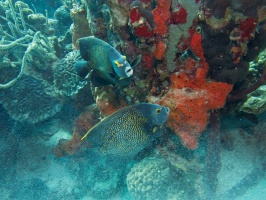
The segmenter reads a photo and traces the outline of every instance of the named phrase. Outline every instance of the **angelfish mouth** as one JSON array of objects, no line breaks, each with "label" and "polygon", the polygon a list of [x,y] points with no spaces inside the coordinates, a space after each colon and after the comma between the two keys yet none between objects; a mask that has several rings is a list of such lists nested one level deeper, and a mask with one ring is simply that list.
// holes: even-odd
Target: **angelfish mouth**
[{"label": "angelfish mouth", "polygon": [[170,111],[170,108],[166,107],[163,108],[165,109],[167,114],[169,115]]},{"label": "angelfish mouth", "polygon": [[133,75],[133,69],[130,67],[126,67],[125,72],[128,78],[129,77]]}]

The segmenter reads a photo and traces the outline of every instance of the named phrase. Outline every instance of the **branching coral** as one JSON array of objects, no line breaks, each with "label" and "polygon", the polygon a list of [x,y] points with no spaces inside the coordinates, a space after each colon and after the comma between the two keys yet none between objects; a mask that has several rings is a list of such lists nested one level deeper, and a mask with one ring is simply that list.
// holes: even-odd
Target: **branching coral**
[{"label": "branching coral", "polygon": [[[4,89],[9,87],[13,85],[22,75],[24,73],[29,62],[29,60],[33,60],[31,56],[33,56],[33,47],[37,42],[41,34],[36,30],[41,30],[44,34],[49,34],[48,20],[47,16],[45,17],[42,15],[37,15],[41,17],[34,16],[33,11],[29,9],[28,5],[18,0],[15,4],[10,0],[5,1],[7,2],[0,2],[0,7],[4,9],[5,13],[0,12],[0,18],[1,22],[0,29],[0,35],[2,36],[2,40],[0,42],[0,55],[3,59],[0,61],[1,65],[4,64],[4,66],[10,68],[16,66],[21,65],[20,71],[16,78],[9,80],[4,83],[1,83],[0,88]],[[38,24],[31,23],[31,19],[38,19],[43,18],[41,25],[38,20]],[[36,42],[30,45],[28,44],[33,41]],[[46,55],[44,59],[51,58]],[[50,47],[49,51],[52,52]],[[54,56],[53,61],[56,59]],[[39,58],[43,57],[39,55]],[[10,63],[9,65],[6,63]]]},{"label": "branching coral", "polygon": [[14,40],[19,38],[22,37],[27,34],[33,35],[34,33],[38,31],[42,31],[44,33],[49,34],[53,33],[53,30],[49,29],[48,21],[48,17],[38,13],[34,13],[29,7],[27,4],[20,1],[17,1],[14,5],[11,0],[7,0],[6,2],[2,2],[0,3],[1,7],[5,8],[6,11],[4,16],[3,17],[0,13],[0,18],[3,22],[0,29],[0,34],[3,35],[5,39],[10,40]]},{"label": "branching coral", "polygon": [[[27,60],[25,69],[25,73],[30,74],[37,77],[41,77],[48,80],[47,74],[51,68],[52,63],[56,61],[58,59],[55,53],[56,53],[52,45],[47,37],[39,31],[35,33],[33,40],[28,47],[27,52]],[[42,72],[46,71],[46,73],[40,73],[41,70]]]},{"label": "branching coral", "polygon": [[[32,43],[29,44],[22,58],[20,71],[16,78],[13,79],[6,83],[0,85],[0,88],[3,89],[10,87],[25,73],[28,74],[36,75],[37,76],[36,72],[36,68],[42,69],[41,70],[45,69],[53,62],[57,59],[51,46],[47,38],[40,33],[42,32],[36,32],[32,40]],[[28,35],[25,36],[25,37],[18,39],[12,43],[8,45],[1,45],[5,48],[10,50],[11,49],[15,47],[22,41],[31,39],[32,37]],[[33,66],[35,67],[30,67]]]},{"label": "branching coral", "polygon": [[[3,89],[7,88],[13,85],[17,80],[18,79],[21,77],[24,71],[24,68],[26,64],[26,60],[28,55],[29,47],[27,51],[26,51],[22,60],[21,68],[19,73],[16,78],[15,78],[11,80],[6,83],[0,84],[0,88]],[[11,49],[16,47],[16,45],[19,45],[21,41],[22,43],[23,41],[31,39],[32,37],[28,35],[25,36],[25,37],[18,39],[11,43],[12,44],[2,45],[0,47],[0,51],[10,50]]]},{"label": "branching coral", "polygon": [[16,47],[17,46],[22,44],[27,41],[31,41],[32,37],[33,36],[27,35],[25,35],[25,36],[14,41],[9,44],[1,44],[0,46],[0,50],[3,51],[11,49]]},{"label": "branching coral", "polygon": [[[31,43],[28,46],[26,51],[23,56],[20,71],[16,76],[10,72],[7,74],[13,79],[1,85],[1,100],[4,107],[13,118],[20,121],[31,123],[36,123],[54,115],[61,109],[62,103],[60,99],[59,101],[60,96],[71,96],[77,93],[79,89],[83,87],[86,83],[86,81],[82,81],[74,72],[72,66],[75,61],[79,58],[79,53],[75,58],[75,52],[70,54],[60,62],[56,62],[58,59],[49,39],[39,32],[36,32]],[[13,72],[19,70],[16,67]],[[27,98],[25,98],[24,94],[27,94]],[[66,69],[65,64],[68,64]]]}]

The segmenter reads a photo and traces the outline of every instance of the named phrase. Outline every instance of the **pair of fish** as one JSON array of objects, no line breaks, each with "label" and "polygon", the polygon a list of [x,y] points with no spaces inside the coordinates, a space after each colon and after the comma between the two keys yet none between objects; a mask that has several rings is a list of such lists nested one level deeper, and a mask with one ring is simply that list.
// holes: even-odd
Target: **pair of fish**
[{"label": "pair of fish", "polygon": [[[117,111],[104,119],[89,130],[80,140],[88,140],[94,149],[98,150],[100,154],[107,155],[112,155],[126,158],[134,156],[151,143],[151,141],[160,135],[163,126],[166,122],[169,114],[169,108],[155,104],[143,103],[125,107]],[[125,56],[123,56],[113,47],[104,41],[94,37],[85,37],[79,39],[80,51],[81,56],[84,60],[75,62],[74,66],[78,74],[83,78],[89,76],[93,85],[97,87],[109,84],[116,84],[123,85],[128,84],[133,74],[133,67],[137,65],[141,59],[140,55],[129,64]]]},{"label": "pair of fish", "polygon": [[85,60],[77,61],[74,65],[75,70],[76,68],[77,73],[80,77],[84,78],[88,76],[91,80],[92,84],[96,87],[112,84],[126,85],[130,82],[130,78],[133,74],[133,69],[141,60],[141,55],[138,56],[129,64],[125,56],[121,55],[116,49],[104,41],[92,36],[87,37],[79,38],[78,42],[80,47],[80,51],[81,57]]},{"label": "pair of fish", "polygon": [[143,149],[149,145],[153,140],[161,134],[162,129],[168,118],[169,112],[169,108],[157,104],[143,103],[138,104],[129,106],[122,108],[114,113],[105,118],[100,122],[90,129],[80,140],[88,140],[92,147],[99,151],[100,155],[111,155],[116,156],[122,158],[128,158],[133,157],[139,153]]}]

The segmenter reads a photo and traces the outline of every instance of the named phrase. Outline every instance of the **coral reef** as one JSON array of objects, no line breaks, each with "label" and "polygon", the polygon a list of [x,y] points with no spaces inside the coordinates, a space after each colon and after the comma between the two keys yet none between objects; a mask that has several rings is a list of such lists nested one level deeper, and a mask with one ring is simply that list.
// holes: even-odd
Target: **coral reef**
[{"label": "coral reef", "polygon": [[[61,41],[56,37],[50,37],[53,32],[50,27],[50,21],[47,15],[45,17],[30,10],[28,5],[22,2],[18,1],[14,3],[10,1],[1,2],[1,6],[7,10],[6,16],[1,15],[2,19],[5,23],[0,24],[2,28],[0,32],[2,39],[0,43],[1,55],[2,58],[1,63],[1,82],[0,86],[1,90],[1,102],[6,110],[14,119],[22,122],[35,123],[46,119],[53,116],[60,111],[63,104],[63,97],[70,97],[77,94],[79,90],[86,86],[86,81],[80,79],[75,73],[73,69],[73,64],[81,57],[75,52],[68,54],[64,59],[60,60],[57,55],[62,56],[65,47],[62,47]],[[30,94],[22,101],[26,93]],[[69,68],[64,68],[66,63]]]},{"label": "coral reef", "polygon": [[[1,0],[0,5],[0,170],[1,179],[0,191],[2,199],[179,199],[227,199],[234,198],[249,199],[248,194],[254,198],[254,193],[258,196],[266,185],[262,180],[265,174],[265,117],[266,101],[265,97],[266,69],[266,0],[79,0],[61,0],[35,1]],[[140,109],[145,114],[147,107],[146,101],[169,107],[170,111],[166,126],[153,126],[149,119],[144,120],[151,129],[135,129],[134,122],[143,118],[132,114],[108,117],[117,110],[127,106],[146,105]],[[83,65],[92,72],[82,77],[77,69]],[[93,40],[101,41],[97,47],[88,43],[88,35]],[[57,159],[51,159],[52,150]],[[148,147],[144,141],[149,137]],[[105,43],[109,48],[101,49]],[[159,108],[154,114],[162,113]],[[110,48],[116,53],[110,55]],[[160,135],[153,134],[160,129]],[[145,132],[145,137],[141,136]]]},{"label": "coral reef", "polygon": [[176,170],[170,163],[170,162],[162,158],[148,157],[133,166],[130,171],[127,175],[127,187],[129,192],[134,199],[163,199],[185,199],[190,197],[189,193],[193,191],[193,189],[187,189],[188,185],[184,182],[182,182],[182,174]]},{"label": "coral reef", "polygon": [[254,114],[258,114],[263,113],[266,109],[266,86],[264,85],[261,86],[253,92],[247,95],[247,99],[244,103],[239,109],[239,111],[242,111],[248,113]]},{"label": "coral reef", "polygon": [[82,145],[81,140],[82,136],[84,136],[86,132],[99,122],[100,117],[99,112],[100,114],[98,107],[94,104],[92,104],[84,109],[78,117],[77,117],[73,127],[73,132],[71,140],[61,139],[59,142],[57,146],[53,151],[54,155],[58,158],[64,156],[72,155],[80,149],[80,147],[85,146],[84,142]]},{"label": "coral reef", "polygon": [[174,72],[177,69],[175,60],[176,56],[177,48],[176,46],[177,44],[180,40],[182,35],[182,31],[178,25],[171,24],[169,30],[169,41],[167,45],[166,56],[165,54],[167,64],[167,68],[170,72]]},{"label": "coral reef", "polygon": [[63,29],[63,26],[67,27],[68,29],[71,24],[71,20],[70,13],[68,7],[64,6],[60,6],[59,9],[58,7],[54,13],[54,17],[58,22]]},{"label": "coral reef", "polygon": [[208,66],[206,62],[198,63],[192,59],[187,59],[185,62],[185,66],[187,71],[192,70],[196,68],[196,73],[195,71],[194,77],[190,75],[183,73],[176,73],[171,75],[170,79],[172,84],[170,88],[167,92],[162,98],[158,99],[155,97],[150,96],[150,101],[159,103],[159,104],[168,106],[171,109],[168,122],[167,121],[168,126],[174,130],[176,134],[180,136],[184,144],[189,148],[195,149],[198,143],[197,140],[199,134],[206,129],[208,118],[208,112],[213,109],[218,109],[223,107],[225,103],[227,95],[232,90],[232,85],[224,83],[214,82],[207,82],[206,77]]},{"label": "coral reef", "polygon": [[171,20],[172,20],[174,24],[186,23],[187,22],[187,18],[186,20],[188,14],[187,13],[187,12],[184,7],[180,6],[179,6],[174,9],[176,10],[173,10],[171,16]]},{"label": "coral reef", "polygon": [[[2,37],[0,44],[1,53],[1,57],[3,57],[3,62],[5,66],[11,68],[12,66],[16,68],[21,65],[19,73],[16,78],[12,77],[13,79],[1,84],[1,88],[7,88],[14,84],[17,79],[23,74],[26,69],[26,65],[30,65],[32,60],[39,68],[42,63],[46,68],[46,62],[54,62],[57,58],[53,55],[53,51],[46,37],[47,35],[51,35],[54,31],[49,27],[48,20],[48,16],[44,17],[42,14],[34,13],[27,4],[20,1],[14,3],[9,0],[5,2],[1,2],[1,6],[7,11],[5,13],[1,13],[1,21],[2,19],[0,34]],[[45,53],[43,58],[39,55],[35,54],[40,53],[36,51],[42,51],[46,49],[43,53]],[[33,59],[32,56],[37,56],[39,59]],[[29,45],[30,41],[33,43]]]},{"label": "coral reef", "polygon": [[[136,68],[135,73],[128,88],[107,86],[95,88],[94,94],[96,103],[103,115],[107,116],[116,110],[128,104],[140,101],[145,101],[149,90],[151,90],[149,100],[170,106],[173,110],[168,124],[189,148],[196,148],[198,134],[204,131],[208,122],[209,110],[222,108],[225,104],[227,94],[233,89],[231,84],[240,83],[247,77],[249,66],[248,62],[263,48],[264,44],[257,45],[265,31],[263,27],[264,19],[264,2],[256,2],[261,6],[254,15],[240,9],[247,3],[241,2],[238,8],[231,0],[226,3],[218,1],[203,3],[199,1],[175,1],[161,0],[156,2],[139,0],[137,1],[113,1],[67,2],[54,13],[58,23],[69,26],[68,19],[72,18],[72,44],[74,49],[79,49],[77,39],[83,36],[93,34],[107,41],[119,50],[124,51],[130,59],[138,53],[143,54],[142,64]],[[28,50],[24,50],[25,54],[20,53],[16,59],[10,60],[9,56],[3,55],[3,69],[7,76],[1,78],[3,89],[10,87],[25,74],[43,82],[50,87],[54,87],[53,97],[57,99],[75,97],[88,82],[79,78],[73,69],[73,64],[80,59],[77,50],[64,55],[63,51],[59,54],[55,53],[55,48],[61,48],[57,39],[50,40],[47,36],[53,33],[48,31],[50,21],[47,16],[40,15],[31,10],[27,4],[18,1],[13,5],[11,0],[1,4],[2,8],[8,9],[12,14],[17,13],[18,19],[15,14],[11,21],[5,16],[2,34],[6,38],[13,39],[12,44],[6,43],[1,44],[3,51],[9,51],[16,47],[24,48],[21,44],[27,44]],[[32,21],[37,16],[40,26]],[[251,46],[257,51],[250,56]],[[23,38],[21,33],[25,34],[27,30],[32,30]],[[201,112],[194,114],[199,107]],[[179,99],[175,104],[172,99]],[[223,28],[227,31],[216,31]],[[258,26],[263,26],[258,32]],[[18,69],[21,63],[21,70]],[[12,71],[10,66],[14,66]]]},{"label": "coral reef", "polygon": [[80,8],[76,6],[75,6],[70,10],[70,14],[72,21],[73,19],[73,23],[71,27],[72,37],[72,46],[74,50],[79,49],[79,44],[76,42],[79,38],[91,35],[91,31],[86,17],[86,11],[82,7]]},{"label": "coral reef", "polygon": [[[54,115],[59,112],[62,105],[60,100],[53,95],[53,88],[44,82],[33,77],[27,75],[23,75],[12,87],[2,91],[0,95],[0,99],[3,106],[7,111],[11,117],[15,119],[23,122],[34,123],[44,120]],[[25,98],[25,94],[27,94],[27,98]]]},{"label": "coral reef", "polygon": [[[96,99],[95,97],[96,104],[104,116],[108,116],[122,107],[123,107],[123,103],[119,103],[117,95],[115,90],[114,87],[110,86],[106,86],[102,87],[96,87],[94,92]],[[124,105],[125,107],[125,104]]]},{"label": "coral reef", "polygon": [[155,45],[155,49],[153,53],[155,58],[158,60],[162,60],[164,57],[166,50],[166,44],[165,46],[164,42],[160,41],[156,44]]},{"label": "coral reef", "polygon": [[[141,38],[148,38],[153,37],[154,33],[151,26],[148,22],[146,18],[142,17],[142,14],[147,13],[152,13],[148,11],[141,7],[142,6],[138,4],[134,5],[134,3],[131,7],[130,14],[129,13],[130,23],[131,27],[132,25],[134,35]],[[149,18],[148,19],[149,21]]]},{"label": "coral reef", "polygon": [[[260,29],[258,32],[258,21],[263,24],[266,22],[259,21],[262,19],[263,11],[255,8],[247,11],[245,7],[249,1],[238,2],[238,5],[232,1],[228,1],[225,3],[221,1],[208,1],[203,15],[204,17],[202,27],[203,33],[205,37],[202,42],[205,56],[210,68],[210,74],[212,78],[221,81],[225,81],[229,83],[237,83],[244,80],[248,73],[249,62],[258,56],[259,52],[266,47],[266,43],[259,38],[265,34],[265,29]],[[257,6],[262,7],[266,5],[262,1],[258,1],[255,3],[251,1],[249,7]],[[248,13],[252,10],[252,12],[257,11],[254,13]],[[223,29],[223,31],[218,31]]]},{"label": "coral reef", "polygon": [[[39,32],[36,32],[33,38],[32,43],[29,44],[26,51],[23,56],[20,71],[15,78],[6,83],[1,85],[2,90],[1,95],[1,101],[3,105],[8,112],[14,119],[25,122],[34,123],[44,120],[56,114],[60,110],[61,106],[61,101],[54,93],[54,88],[49,84],[49,80],[47,74],[39,73],[50,69],[50,64],[57,59],[51,46],[48,41],[48,39]],[[27,98],[25,98],[25,94],[28,94]]]},{"label": "coral reef", "polygon": [[80,54],[79,51],[73,51],[69,53],[64,57],[64,58],[54,64],[53,69],[53,83],[56,94],[57,93],[62,96],[71,96],[77,94],[79,90],[83,88],[87,83],[87,81],[81,79],[77,74],[73,66],[76,61],[81,60]]},{"label": "coral reef", "polygon": [[164,36],[167,32],[168,30],[167,23],[169,23],[171,14],[170,12],[171,0],[159,0],[157,1],[157,5],[156,7],[153,11],[154,20],[155,24],[155,28],[154,31],[156,34]]},{"label": "coral reef", "polygon": [[192,158],[194,159],[189,158],[189,159],[183,157],[178,153],[182,153],[178,150],[178,146],[176,143],[172,138],[167,138],[169,139],[165,141],[161,144],[156,146],[156,149],[152,155],[156,157],[160,157],[170,162],[173,167],[178,171],[184,172],[186,175],[193,174],[194,178],[195,178],[202,173],[203,169],[203,167],[200,161],[196,159]]},{"label": "coral reef", "polygon": [[50,73],[51,66],[54,62],[58,60],[52,45],[49,41],[48,37],[43,34],[40,32],[36,32],[31,43],[29,45],[23,59],[25,60],[24,66],[22,62],[21,70],[23,74],[24,73],[47,81],[50,82],[50,78],[48,74]]},{"label": "coral reef", "polygon": [[264,49],[255,60],[250,63],[249,73],[247,77],[248,81],[247,82],[248,88],[244,90],[242,90],[236,91],[236,93],[229,96],[230,97],[228,100],[232,100],[236,101],[237,100],[241,100],[239,107],[239,111],[242,111],[246,113],[257,114],[263,113],[265,110],[265,80],[266,82],[265,71],[266,52]]},{"label": "coral reef", "polygon": [[154,199],[159,199],[163,198],[168,199],[166,195],[171,195],[171,187],[167,183],[171,182],[174,188],[174,182],[178,182],[178,173],[173,170],[169,162],[163,159],[153,158],[146,158],[135,165],[127,175],[127,186],[130,193],[134,199],[147,199],[151,198]]},{"label": "coral reef", "polygon": [[17,1],[14,3],[13,1],[9,0],[8,1],[2,2],[1,3],[1,7],[5,9],[6,10],[5,15],[1,16],[1,20],[3,20],[1,31],[1,35],[2,35],[7,39],[13,39],[11,40],[17,39],[23,36],[29,34],[33,35],[32,34],[37,31],[40,31],[48,35],[50,35],[54,33],[53,29],[49,27],[48,21],[48,17],[40,13],[34,13],[34,11],[29,8],[28,4],[25,3],[21,1]]}]

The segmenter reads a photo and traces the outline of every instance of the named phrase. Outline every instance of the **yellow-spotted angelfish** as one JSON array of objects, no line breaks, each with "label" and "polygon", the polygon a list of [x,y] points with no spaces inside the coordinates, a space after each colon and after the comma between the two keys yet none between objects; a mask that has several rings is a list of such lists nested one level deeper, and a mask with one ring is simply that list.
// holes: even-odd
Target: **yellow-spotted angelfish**
[{"label": "yellow-spotted angelfish", "polygon": [[89,74],[91,81],[94,86],[101,86],[111,84],[118,84],[125,85],[129,83],[130,79],[129,79],[133,74],[133,67],[137,65],[141,60],[141,55],[138,56],[129,64],[125,56],[121,55],[117,50],[106,42],[93,36],[88,36],[90,37],[85,37],[78,39],[78,41],[80,48],[80,54],[83,60],[82,61],[78,61],[73,65],[80,77],[85,78]]},{"label": "yellow-spotted angelfish", "polygon": [[129,106],[122,108],[114,113],[105,118],[100,122],[90,129],[80,140],[88,140],[92,147],[99,151],[100,155],[111,155],[116,156],[122,158],[129,158],[134,156],[151,143],[155,138],[159,136],[164,125],[168,118],[169,112],[169,108],[157,104],[143,103],[138,104]]}]

